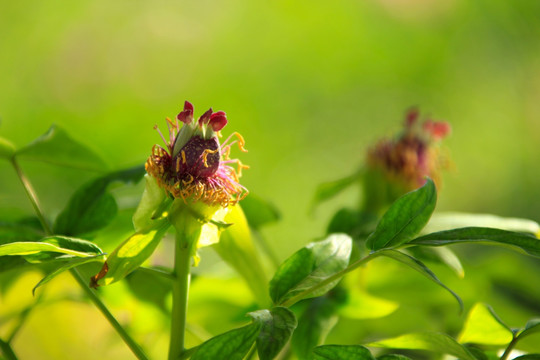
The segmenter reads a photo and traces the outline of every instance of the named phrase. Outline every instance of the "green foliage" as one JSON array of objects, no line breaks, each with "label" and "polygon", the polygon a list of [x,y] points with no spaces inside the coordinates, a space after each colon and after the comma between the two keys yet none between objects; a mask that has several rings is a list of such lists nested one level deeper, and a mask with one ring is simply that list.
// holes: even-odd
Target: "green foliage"
[{"label": "green foliage", "polygon": [[411,360],[411,359],[405,356],[401,355],[392,354],[389,354],[378,357],[377,356],[377,360]]},{"label": "green foliage", "polygon": [[313,209],[317,205],[323,202],[332,198],[355,183],[361,181],[361,172],[359,172],[341,179],[321,184],[317,187],[312,204]]},{"label": "green foliage", "polygon": [[373,250],[396,247],[408,242],[426,225],[435,207],[437,195],[435,185],[431,179],[427,179],[425,185],[418,189],[404,195],[394,202],[388,210],[382,217],[376,229],[368,238],[366,245]]},{"label": "green foliage", "polygon": [[101,157],[88,147],[73,139],[67,132],[57,125],[53,125],[47,132],[26,146],[17,150],[15,154],[19,159],[38,161],[71,168],[101,172],[105,171],[108,167]]},{"label": "green foliage", "polygon": [[264,226],[278,221],[281,219],[281,215],[278,209],[271,203],[261,198],[255,194],[251,193],[246,198],[242,200],[241,205],[248,222],[251,227],[257,230]]},{"label": "green foliage", "polygon": [[297,321],[295,315],[289,309],[282,307],[276,307],[269,310],[261,310],[247,314],[250,316],[257,322],[261,322],[261,329],[256,341],[259,358],[262,360],[272,360],[282,349],[289,340],[297,325]]},{"label": "green foliage", "polygon": [[60,213],[55,222],[53,228],[55,233],[71,236],[78,236],[99,230],[108,225],[116,215],[118,211],[117,203],[113,196],[107,191],[111,184],[116,182],[131,183],[138,183],[145,173],[144,166],[138,166],[129,169],[113,172],[90,182],[85,184],[74,193],[65,209]]},{"label": "green foliage", "polygon": [[94,243],[79,239],[60,236],[53,236],[44,238],[36,242],[14,242],[2,245],[0,245],[0,256],[11,255],[30,255],[39,254],[43,252],[49,252],[65,254],[78,257],[85,257],[103,254],[103,252]]},{"label": "green foliage", "polygon": [[338,311],[345,301],[345,297],[344,290],[339,286],[322,296],[311,300],[302,314],[299,319],[297,328],[292,337],[291,344],[294,353],[301,359],[309,359],[314,348],[324,342],[328,334],[336,324],[338,320]]},{"label": "green foliage", "polygon": [[324,346],[319,346],[313,349],[313,360],[375,360],[370,351],[366,348],[360,345],[351,345],[347,346],[343,345],[322,345]]},{"label": "green foliage", "polygon": [[193,360],[227,359],[234,360],[242,360],[255,342],[259,335],[262,326],[261,322],[256,321],[249,325],[236,329],[227,332],[212,338],[199,346],[191,358]]},{"label": "green foliage", "polygon": [[92,278],[92,282],[93,286],[109,285],[124,278],[130,273],[144,263],[150,257],[165,234],[170,225],[167,221],[160,221],[155,228],[144,232],[137,232],[128,238],[117,247],[108,257],[102,269],[99,274]]},{"label": "green foliage", "polygon": [[454,292],[440,281],[434,273],[426,266],[422,262],[415,258],[411,256],[398,251],[389,249],[381,252],[381,255],[389,257],[402,263],[408,266],[417,271],[429,279],[445,289],[453,295],[458,302],[461,310],[463,308],[463,303],[460,297]]},{"label": "green foliage", "polygon": [[474,227],[463,228],[443,231],[421,236],[409,242],[409,244],[418,245],[437,246],[454,244],[458,243],[479,242],[486,242],[509,246],[523,250],[524,252],[534,256],[540,256],[540,240],[534,235],[490,228]]},{"label": "green foliage", "polygon": [[347,267],[352,248],[352,240],[347,235],[339,234],[329,236],[326,240],[310,243],[287,259],[277,270],[270,282],[270,295],[274,303],[278,305],[282,304],[296,297],[299,299],[319,296],[325,293],[334,287],[339,281],[339,279],[323,286],[305,296],[301,296],[303,292],[321,283],[326,279]]},{"label": "green foliage", "polygon": [[32,290],[33,295],[39,286],[43,286],[54,278],[59,275],[65,271],[70,269],[76,267],[92,262],[103,262],[103,257],[105,254],[80,258],[75,258],[69,261],[62,265],[52,272],[50,273],[37,283]]},{"label": "green foliage", "polygon": [[455,356],[462,360],[477,360],[475,356],[465,347],[457,342],[452,338],[445,334],[427,332],[408,334],[384,340],[374,342],[367,344],[368,346],[388,348],[399,349],[426,350],[435,352],[439,354],[446,354]]}]

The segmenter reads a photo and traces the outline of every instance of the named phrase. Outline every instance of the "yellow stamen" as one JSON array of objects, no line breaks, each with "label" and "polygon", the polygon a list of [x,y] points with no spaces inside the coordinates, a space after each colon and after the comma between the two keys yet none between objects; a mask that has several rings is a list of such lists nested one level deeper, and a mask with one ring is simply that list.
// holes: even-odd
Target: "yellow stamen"
[{"label": "yellow stamen", "polygon": [[182,163],[185,164],[187,163],[186,158],[185,151],[183,150],[181,151]]},{"label": "yellow stamen", "polygon": [[220,150],[218,149],[214,150],[206,149],[203,151],[202,158],[203,162],[205,167],[209,167],[207,163],[207,158],[208,154],[214,154],[218,152]]},{"label": "yellow stamen", "polygon": [[238,141],[238,145],[239,149],[243,152],[247,152],[247,149],[245,149],[245,141],[241,134],[240,134],[237,132],[236,132],[232,135],[235,135],[237,137]]},{"label": "yellow stamen", "polygon": [[189,178],[190,176],[189,180],[185,181],[187,180],[182,180],[183,185],[186,186],[190,184],[194,181],[194,177],[192,175],[188,174]]}]

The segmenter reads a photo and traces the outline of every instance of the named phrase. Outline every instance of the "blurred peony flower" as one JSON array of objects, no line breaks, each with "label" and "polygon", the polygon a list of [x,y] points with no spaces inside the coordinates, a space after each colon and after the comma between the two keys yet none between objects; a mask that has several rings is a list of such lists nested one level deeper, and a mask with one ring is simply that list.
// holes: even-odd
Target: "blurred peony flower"
[{"label": "blurred peony flower", "polygon": [[[237,159],[230,159],[231,146],[237,144],[241,151],[246,152],[244,140],[240,134],[234,133],[220,145],[218,136],[227,123],[226,113],[222,111],[214,112],[210,109],[202,115],[195,121],[193,115],[194,109],[192,104],[186,100],[183,111],[179,113],[175,121],[167,120],[170,139],[166,139],[156,126],[155,128],[159,133],[166,145],[166,149],[156,144],[152,149],[152,153],[145,164],[148,174],[155,178],[158,185],[175,198],[180,198],[186,203],[202,201],[208,205],[218,205],[225,207],[242,199],[247,193],[247,189],[238,182],[243,168],[249,168]],[[230,166],[236,164],[236,169]]]},{"label": "blurred peony flower", "polygon": [[440,186],[440,170],[448,165],[446,160],[440,155],[438,143],[450,133],[450,125],[442,121],[436,121],[429,119],[422,122],[419,121],[419,113],[417,109],[410,109],[406,115],[403,132],[395,139],[382,139],[375,146],[368,150],[367,157],[367,164],[369,169],[382,172],[389,181],[403,188],[404,192],[413,190],[424,184],[426,175],[432,178]]}]

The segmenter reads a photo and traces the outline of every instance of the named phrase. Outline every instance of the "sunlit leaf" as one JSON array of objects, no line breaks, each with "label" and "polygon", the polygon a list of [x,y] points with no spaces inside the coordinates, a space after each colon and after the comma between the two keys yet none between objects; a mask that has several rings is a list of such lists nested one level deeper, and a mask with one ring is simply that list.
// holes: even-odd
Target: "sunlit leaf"
[{"label": "sunlit leaf", "polygon": [[108,257],[100,272],[93,277],[91,281],[93,287],[111,284],[122,279],[141,265],[150,257],[165,234],[169,226],[168,221],[162,221],[155,228],[145,232],[138,232],[132,235],[116,248]]},{"label": "sunlit leaf", "polygon": [[540,240],[533,235],[490,228],[474,227],[468,227],[457,229],[444,231],[433,233],[418,237],[409,243],[415,245],[439,246],[459,243],[476,242],[484,242],[510,246],[513,248],[518,248],[531,255],[540,257]]},{"label": "sunlit leaf", "polygon": [[313,349],[313,360],[376,360],[368,349],[360,345],[322,345],[324,346],[319,346]]},{"label": "sunlit leaf", "polygon": [[477,360],[475,356],[465,347],[446,334],[427,332],[417,333],[408,334],[392,338],[366,344],[368,346],[398,349],[425,350],[435,352],[439,354],[446,354],[455,356],[461,360]]},{"label": "sunlit leaf", "polygon": [[424,186],[414,191],[405,194],[394,202],[380,220],[375,231],[367,239],[366,246],[373,250],[396,247],[408,242],[426,225],[435,207],[437,195],[435,186],[432,180],[428,178]]},{"label": "sunlit leaf", "polygon": [[168,208],[171,205],[172,201],[168,199],[165,192],[157,183],[155,178],[147,174],[144,176],[145,180],[145,188],[144,192],[133,217],[133,223],[136,231],[142,231],[154,227],[156,222]]},{"label": "sunlit leaf", "polygon": [[455,297],[454,298],[458,301],[461,310],[463,308],[463,303],[460,297],[454,292],[440,281],[434,273],[426,266],[422,262],[417,259],[413,257],[398,251],[394,250],[388,250],[381,252],[381,255],[392,258],[408,266],[417,271],[438,285],[442,287]]},{"label": "sunlit leaf", "polygon": [[[270,283],[270,295],[275,304],[282,304],[286,301],[308,289],[317,285],[331,276],[347,267],[352,249],[352,241],[349,236],[342,234],[336,234],[328,237],[325,241],[313,242],[298,251],[281,264]],[[306,295],[304,298],[320,296],[332,288],[338,283],[340,279],[336,280],[323,286],[319,289]]]},{"label": "sunlit leaf", "polygon": [[338,286],[326,294],[320,297],[311,300],[306,308],[298,320],[298,325],[291,340],[291,346],[295,354],[301,359],[306,359],[310,357],[314,348],[324,342],[329,333],[337,323],[338,319],[338,310],[344,302],[346,297],[345,290]]},{"label": "sunlit leaf", "polygon": [[101,172],[107,169],[106,163],[92,150],[69,136],[66,131],[54,124],[47,132],[26,146],[18,150],[15,154],[17,158],[45,162],[57,165],[81,169]]},{"label": "sunlit leaf", "polygon": [[297,325],[297,321],[295,316],[289,309],[282,307],[276,307],[269,310],[261,310],[247,314],[250,316],[257,322],[261,322],[261,327],[260,332],[256,341],[259,358],[262,360],[270,360],[274,359],[285,345],[291,336]]},{"label": "sunlit leaf", "polygon": [[255,229],[259,229],[265,225],[279,221],[281,217],[280,213],[274,205],[252,193],[250,193],[246,198],[241,201],[241,206],[244,212],[248,222],[251,227]]},{"label": "sunlit leaf", "polygon": [[484,304],[478,303],[471,309],[469,313],[463,329],[458,338],[459,343],[470,343],[488,345],[505,345],[511,342],[513,338],[512,331],[497,318],[492,309]]},{"label": "sunlit leaf", "polygon": [[58,236],[54,236],[41,239],[39,242],[14,242],[2,245],[0,245],[0,256],[9,255],[29,255],[44,252],[55,252],[80,257],[84,257],[102,254],[101,249],[92,243],[84,240]]},{"label": "sunlit leaf", "polygon": [[376,297],[356,287],[349,287],[346,301],[344,305],[340,307],[338,311],[341,316],[353,319],[370,319],[384,317],[394,312],[400,306],[396,302]]},{"label": "sunlit leaf", "polygon": [[537,222],[527,219],[502,217],[489,214],[480,214],[453,212],[438,212],[433,215],[421,233],[429,233],[466,227],[475,227],[494,228],[517,232],[525,232],[533,234],[537,234],[540,230],[540,226]]},{"label": "sunlit leaf", "polygon": [[98,230],[108,225],[116,215],[118,210],[116,201],[112,195],[106,191],[111,184],[116,182],[133,183],[139,182],[145,172],[144,166],[138,166],[129,169],[113,172],[90,182],[85,184],[74,193],[65,209],[60,213],[55,222],[54,227],[55,233],[73,236],[84,234]]},{"label": "sunlit leaf", "polygon": [[356,182],[360,181],[360,171],[354,174],[341,179],[324,183],[318,186],[315,192],[314,198],[312,202],[312,208],[313,208],[320,203],[332,198]]},{"label": "sunlit leaf", "polygon": [[43,279],[38,282],[32,290],[33,295],[37,288],[44,285],[65,271],[75,267],[83,265],[92,262],[102,262],[104,254],[94,256],[81,258],[76,258],[66,263],[47,275]]},{"label": "sunlit leaf", "polygon": [[195,353],[190,360],[228,359],[229,360],[242,360],[255,342],[259,334],[262,325],[259,321],[252,324],[226,332],[210,339],[205,342],[198,347]]},{"label": "sunlit leaf", "polygon": [[10,159],[12,157],[15,152],[15,147],[11,142],[4,138],[0,137],[0,158]]},{"label": "sunlit leaf", "polygon": [[233,224],[221,233],[219,242],[215,243],[213,247],[223,260],[235,269],[244,279],[253,293],[259,305],[262,306],[268,305],[270,301],[267,288],[268,278],[262,265],[260,257],[254,245],[253,238],[244,214],[239,205],[231,206],[225,218],[225,222]]}]

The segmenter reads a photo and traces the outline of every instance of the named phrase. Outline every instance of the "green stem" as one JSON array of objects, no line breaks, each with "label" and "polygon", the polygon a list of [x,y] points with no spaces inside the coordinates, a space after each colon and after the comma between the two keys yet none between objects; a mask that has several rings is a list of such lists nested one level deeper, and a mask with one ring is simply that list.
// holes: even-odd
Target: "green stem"
[{"label": "green stem", "polygon": [[4,340],[0,339],[0,348],[1,352],[6,360],[18,360],[18,359],[11,346],[9,343],[10,342],[5,342]]},{"label": "green stem", "polygon": [[306,297],[308,295],[339,279],[348,273],[354,270],[362,265],[379,256],[383,255],[383,251],[379,251],[370,254],[363,258],[358,260],[344,269],[336,273],[322,281],[316,285],[303,291],[284,302],[279,305],[286,307],[289,307]]},{"label": "green stem", "polygon": [[[136,356],[139,360],[148,360],[148,359],[140,347],[126,332],[101,300],[89,286],[76,269],[71,269],[70,272],[86,294],[94,304],[102,313]],[[52,236],[53,232],[44,215],[36,193],[30,182],[18,164],[15,157],[11,157],[11,162],[17,174],[40,221],[44,231],[47,236]]]},{"label": "green stem", "polygon": [[185,333],[190,277],[192,242],[186,240],[181,232],[177,232],[175,246],[175,260],[174,271],[176,280],[173,284],[173,301],[170,338],[169,356],[169,360],[175,360],[180,358],[185,350],[184,344],[185,342]]},{"label": "green stem", "polygon": [[42,226],[46,234],[49,236],[53,234],[53,232],[45,217],[38,199],[36,193],[31,184],[25,175],[17,162],[15,157],[11,157],[11,162],[26,192],[29,199]]},{"label": "green stem", "polygon": [[501,357],[500,360],[507,360],[509,356],[516,344],[518,340],[518,337],[514,337],[512,341],[511,341]]}]

